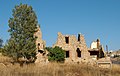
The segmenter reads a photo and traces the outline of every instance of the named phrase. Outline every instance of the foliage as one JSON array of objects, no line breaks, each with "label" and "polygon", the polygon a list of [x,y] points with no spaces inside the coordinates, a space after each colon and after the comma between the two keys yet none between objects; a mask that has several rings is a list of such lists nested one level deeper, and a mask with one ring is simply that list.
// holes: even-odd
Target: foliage
[{"label": "foliage", "polygon": [[48,56],[48,60],[51,61],[63,62],[65,57],[65,51],[61,48],[57,46],[53,47],[55,48],[50,47],[46,47],[46,48],[49,52]]},{"label": "foliage", "polygon": [[0,49],[2,46],[3,40],[1,38],[0,41]]},{"label": "foliage", "polygon": [[22,4],[15,6],[15,8],[13,9],[13,13],[12,15],[13,17],[9,19],[9,28],[11,28],[7,31],[11,33],[10,34],[11,38],[9,39],[7,44],[4,47],[4,49],[3,54],[6,55],[7,55],[16,59],[20,58],[21,57],[28,58],[26,59],[34,58],[36,53],[35,51],[36,49],[35,41],[36,43],[36,37],[34,36],[35,32],[37,32],[38,23],[37,18],[35,12],[34,12],[32,7],[27,5],[28,4]]},{"label": "foliage", "polygon": [[3,48],[1,48],[3,45],[3,41],[4,40],[0,39],[0,52],[2,52]]}]

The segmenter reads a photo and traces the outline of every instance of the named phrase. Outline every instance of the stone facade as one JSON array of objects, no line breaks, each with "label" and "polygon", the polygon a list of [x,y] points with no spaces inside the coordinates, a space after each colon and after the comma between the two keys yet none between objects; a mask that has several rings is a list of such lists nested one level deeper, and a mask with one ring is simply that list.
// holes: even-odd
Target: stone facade
[{"label": "stone facade", "polygon": [[63,51],[64,49],[66,53],[66,57],[65,62],[77,62],[81,60],[82,59],[86,60],[90,58],[90,53],[88,52],[88,48],[87,48],[85,40],[83,35],[82,34],[78,34],[78,38],[77,39],[75,35],[62,35],[62,33],[58,32],[58,36],[57,41],[53,46],[53,47],[57,46],[62,47]]},{"label": "stone facade", "polygon": [[44,50],[46,43],[43,39],[42,41],[42,33],[40,29],[40,27],[38,27],[38,30],[35,34],[36,38],[37,36],[36,45],[36,49],[37,47],[36,51],[37,55],[36,54],[37,59],[36,59],[35,63],[45,63],[47,60],[47,55],[46,57],[47,54],[45,48]]},{"label": "stone facade", "polygon": [[42,33],[40,29],[40,27],[38,27],[38,30],[35,34],[36,38],[37,36],[36,45],[37,51],[36,51],[37,53],[39,49],[40,50],[44,51],[44,50],[46,43],[43,39],[42,41]]},{"label": "stone facade", "polygon": [[66,56],[65,60],[66,64],[68,61],[68,63],[73,62],[80,62],[78,63],[84,62],[88,62],[92,63],[96,62],[101,58],[105,57],[105,53],[103,48],[101,44],[100,46],[100,41],[98,38],[96,41],[92,42],[91,47],[92,48],[88,48],[85,41],[84,35],[80,34],[79,33],[77,39],[75,35],[63,35],[62,33],[58,32],[58,37],[56,42],[53,46],[53,47],[58,46],[62,48],[64,51],[65,49]]}]

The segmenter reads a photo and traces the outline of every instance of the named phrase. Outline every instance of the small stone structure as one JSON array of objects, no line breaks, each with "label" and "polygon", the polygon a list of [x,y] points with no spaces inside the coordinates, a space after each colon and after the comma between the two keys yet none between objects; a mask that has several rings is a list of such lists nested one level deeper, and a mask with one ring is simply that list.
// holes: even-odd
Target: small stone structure
[{"label": "small stone structure", "polygon": [[110,57],[103,57],[105,58],[100,58],[97,62],[97,66],[103,68],[112,68],[112,63],[110,59]]},{"label": "small stone structure", "polygon": [[[42,33],[40,29],[40,27],[38,27],[37,30],[38,30],[35,34],[35,35],[37,38],[36,43],[36,47],[38,51],[37,52],[45,51],[44,50],[46,43],[43,39],[42,41]],[[42,51],[40,51],[40,50],[41,50]]]},{"label": "small stone structure", "polygon": [[37,30],[38,30],[35,34],[36,38],[37,36],[36,45],[36,49],[37,47],[36,51],[37,55],[36,54],[37,59],[36,59],[35,63],[43,63],[48,61],[47,58],[46,54],[47,56],[47,51],[45,49],[46,42],[43,40],[42,39],[42,33],[40,29],[40,27],[38,27]]},{"label": "small stone structure", "polygon": [[90,53],[91,58],[93,59],[97,59],[105,57],[106,55],[104,51],[104,49],[102,45],[100,44],[100,40],[98,38],[97,40],[92,42],[90,48],[88,50]]}]

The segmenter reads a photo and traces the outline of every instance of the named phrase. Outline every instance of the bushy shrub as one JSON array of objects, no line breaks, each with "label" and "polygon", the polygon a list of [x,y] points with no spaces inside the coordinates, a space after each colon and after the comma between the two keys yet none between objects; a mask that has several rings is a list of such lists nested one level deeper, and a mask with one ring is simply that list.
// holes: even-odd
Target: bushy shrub
[{"label": "bushy shrub", "polygon": [[46,47],[47,50],[49,51],[48,56],[48,60],[51,61],[64,62],[65,56],[65,51],[61,48],[57,46],[53,47],[55,48],[50,47]]}]

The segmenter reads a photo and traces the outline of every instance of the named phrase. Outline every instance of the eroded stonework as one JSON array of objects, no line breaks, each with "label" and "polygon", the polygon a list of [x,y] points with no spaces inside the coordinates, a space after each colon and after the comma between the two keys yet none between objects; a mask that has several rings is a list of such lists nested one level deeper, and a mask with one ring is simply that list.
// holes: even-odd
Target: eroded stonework
[{"label": "eroded stonework", "polygon": [[[35,35],[37,38],[36,42],[36,46],[37,50],[42,50],[44,51],[44,46],[45,48],[46,43],[43,39],[42,41],[42,33],[39,27],[38,26],[38,30],[35,34]],[[39,51],[37,51],[37,52],[38,52]]]},{"label": "eroded stonework", "polygon": [[37,47],[36,51],[37,55],[36,54],[37,59],[36,59],[35,63],[44,63],[48,61],[46,54],[47,55],[45,48],[46,46],[45,47],[46,43],[43,39],[42,41],[42,33],[40,29],[40,27],[38,27],[38,30],[35,34],[36,38],[37,36],[36,45],[36,49]]},{"label": "eroded stonework", "polygon": [[82,59],[86,60],[90,58],[90,53],[88,52],[88,48],[87,48],[85,40],[83,35],[82,34],[78,34],[78,40],[75,35],[62,35],[62,33],[58,32],[58,36],[57,41],[53,46],[53,47],[57,46],[62,47],[63,51],[64,49],[66,53],[66,57],[65,62],[77,62],[81,60]]},{"label": "eroded stonework", "polygon": [[104,58],[105,58],[105,53],[103,48],[101,44],[100,46],[100,40],[98,39],[91,44],[91,48],[88,48],[85,41],[84,35],[80,34],[79,33],[77,39],[75,35],[63,35],[62,33],[58,32],[58,37],[56,42],[53,46],[53,47],[57,46],[63,48],[61,49],[65,50],[66,55],[65,62],[66,63],[74,62],[81,63],[85,63],[89,64],[87,63],[93,64],[99,61],[99,59]]},{"label": "eroded stonework", "polygon": [[[103,47],[100,43],[100,41],[98,38],[96,41],[92,42],[90,48],[87,47],[85,40],[84,35],[80,34],[79,33],[77,39],[75,35],[63,35],[62,33],[58,32],[58,37],[56,42],[53,46],[53,47],[57,46],[63,48],[61,49],[65,50],[65,54],[66,58],[65,59],[65,63],[71,63],[75,62],[84,64],[86,63],[90,65],[94,65],[98,64],[98,67],[100,64],[100,66],[105,64],[106,66],[106,62],[109,67],[108,63],[109,64],[111,65],[111,62],[109,58],[105,56],[107,55],[105,53]],[[42,40],[42,34],[40,28],[38,28],[38,30],[35,34],[36,37],[37,35],[36,46],[37,50],[36,51],[37,55],[37,59],[36,59],[35,63],[41,63],[43,64],[48,63],[48,59],[47,57],[48,51],[44,49],[45,47],[45,41]]]}]

